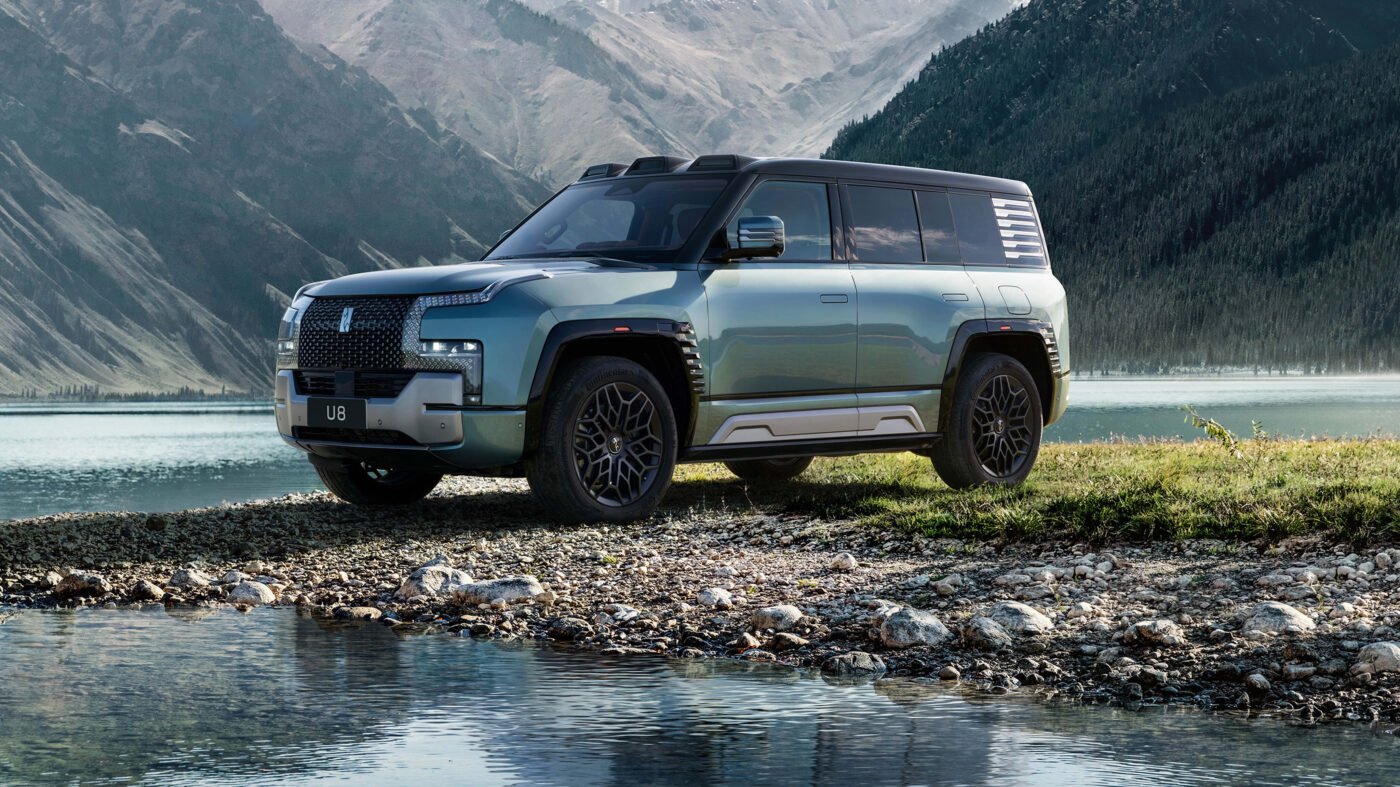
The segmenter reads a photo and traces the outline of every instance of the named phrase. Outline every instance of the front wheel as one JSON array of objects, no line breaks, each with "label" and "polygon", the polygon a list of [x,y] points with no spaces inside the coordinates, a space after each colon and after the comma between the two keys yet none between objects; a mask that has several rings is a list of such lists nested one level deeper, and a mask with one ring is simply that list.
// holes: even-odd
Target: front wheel
[{"label": "front wheel", "polygon": [[1041,400],[1033,378],[1019,361],[1003,354],[985,354],[974,357],[959,376],[944,434],[932,451],[932,463],[939,476],[952,488],[960,489],[981,485],[1018,485],[1027,478],[1038,456],[1043,426]]},{"label": "front wheel", "polygon": [[420,500],[429,494],[441,480],[442,475],[401,469],[382,468],[363,462],[313,459],[312,463],[326,488],[338,498],[351,504],[365,506],[389,506],[406,505]]}]

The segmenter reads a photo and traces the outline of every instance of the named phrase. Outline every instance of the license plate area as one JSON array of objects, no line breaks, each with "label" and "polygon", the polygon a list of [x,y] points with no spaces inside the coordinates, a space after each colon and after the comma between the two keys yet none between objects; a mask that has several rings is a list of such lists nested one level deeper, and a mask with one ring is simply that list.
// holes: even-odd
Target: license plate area
[{"label": "license plate area", "polygon": [[364,429],[367,423],[366,410],[366,403],[364,399],[342,398],[309,397],[307,408],[307,422],[310,427],[353,429]]}]

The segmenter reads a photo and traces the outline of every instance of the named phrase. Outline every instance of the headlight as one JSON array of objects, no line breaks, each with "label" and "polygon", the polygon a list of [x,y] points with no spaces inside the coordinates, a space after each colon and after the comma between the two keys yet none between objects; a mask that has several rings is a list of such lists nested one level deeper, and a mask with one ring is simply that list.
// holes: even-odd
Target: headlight
[{"label": "headlight", "polygon": [[276,347],[276,368],[280,370],[297,368],[298,357],[297,340],[300,329],[301,319],[313,299],[299,296],[285,312],[279,325]]},{"label": "headlight", "polygon": [[433,368],[442,368],[460,372],[463,378],[463,401],[467,404],[480,404],[482,384],[482,344],[475,340],[420,340],[418,354],[421,365]]}]

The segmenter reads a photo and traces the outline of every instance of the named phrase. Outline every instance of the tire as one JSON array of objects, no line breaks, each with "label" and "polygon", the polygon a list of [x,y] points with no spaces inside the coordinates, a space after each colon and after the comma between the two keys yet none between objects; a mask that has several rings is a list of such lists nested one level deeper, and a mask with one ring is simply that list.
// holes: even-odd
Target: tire
[{"label": "tire", "polygon": [[313,465],[326,488],[342,501],[361,506],[401,506],[417,502],[429,494],[441,480],[442,475],[401,469],[382,469],[363,462],[313,460]]},{"label": "tire", "polygon": [[660,383],[647,369],[632,361],[609,355],[574,360],[561,368],[549,390],[543,411],[537,451],[527,462],[526,473],[533,495],[552,517],[563,523],[636,521],[653,514],[670,485],[678,451],[677,429],[672,405]]},{"label": "tire", "polygon": [[813,461],[813,457],[792,457],[794,458],[750,460],[728,462],[724,464],[733,474],[742,479],[753,482],[773,482],[789,480],[796,477],[806,470]]},{"label": "tire", "polygon": [[1041,399],[1033,378],[1021,363],[1006,355],[990,353],[974,356],[959,376],[943,437],[932,448],[932,464],[943,481],[956,490],[983,485],[1015,486],[1023,482],[1031,472],[1039,451],[1043,427]]}]

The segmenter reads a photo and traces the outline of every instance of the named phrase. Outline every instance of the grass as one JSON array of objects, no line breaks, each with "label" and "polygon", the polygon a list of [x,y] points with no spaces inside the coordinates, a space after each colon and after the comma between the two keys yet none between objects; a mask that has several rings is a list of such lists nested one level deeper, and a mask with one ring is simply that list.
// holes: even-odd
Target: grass
[{"label": "grass", "polygon": [[766,486],[738,484],[721,465],[682,467],[668,502],[702,509],[716,504],[760,511],[856,521],[871,527],[930,536],[1004,540],[1153,541],[1198,538],[1266,541],[1301,535],[1315,535],[1356,543],[1400,540],[1400,440],[1307,441],[1263,439],[1241,441],[1235,451],[1213,442],[1058,444],[1046,445],[1028,482],[1017,489],[950,490],[938,480],[928,459],[905,453],[819,460],[796,481]]}]

